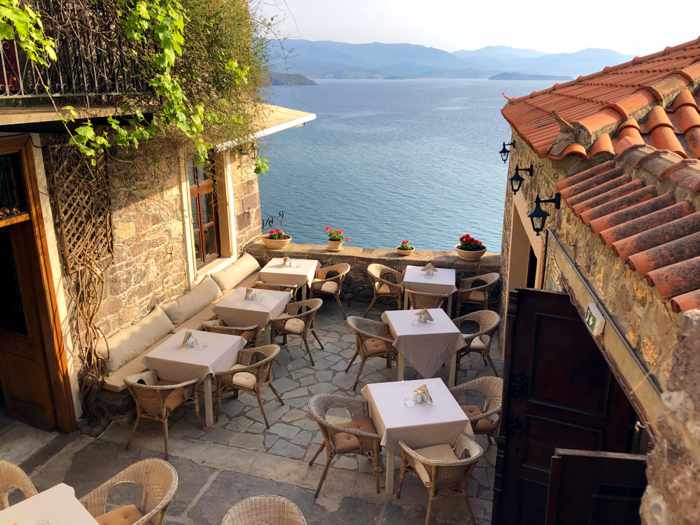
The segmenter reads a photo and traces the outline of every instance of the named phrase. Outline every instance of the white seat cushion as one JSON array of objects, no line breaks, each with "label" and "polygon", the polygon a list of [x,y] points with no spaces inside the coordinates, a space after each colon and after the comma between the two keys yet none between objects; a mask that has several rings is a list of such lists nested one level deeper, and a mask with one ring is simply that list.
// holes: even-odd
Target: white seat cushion
[{"label": "white seat cushion", "polygon": [[260,269],[260,265],[254,257],[247,253],[245,253],[233,263],[225,268],[211,275],[221,290],[226,291],[232,289],[253,273]]},{"label": "white seat cushion", "polygon": [[205,322],[210,321],[216,318],[216,315],[213,304],[210,304],[176,327],[175,332],[180,332],[186,330],[200,330]]},{"label": "white seat cushion", "polygon": [[174,329],[174,325],[164,311],[157,306],[153,311],[141,320],[131,326],[124,329],[111,336],[107,339],[108,349],[102,341],[98,344],[98,352],[107,359],[107,372],[113,372],[138,356],[155,343],[160,340]]},{"label": "white seat cushion", "polygon": [[207,276],[200,283],[195,286],[188,292],[177,299],[163,306],[163,309],[175,326],[179,325],[191,318],[219,297],[221,290],[213,279]]}]

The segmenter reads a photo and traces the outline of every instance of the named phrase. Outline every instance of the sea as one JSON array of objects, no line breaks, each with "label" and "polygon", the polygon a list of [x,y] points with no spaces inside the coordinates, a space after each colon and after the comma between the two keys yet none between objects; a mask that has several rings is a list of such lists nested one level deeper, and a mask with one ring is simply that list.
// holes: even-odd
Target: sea
[{"label": "sea", "polygon": [[510,140],[509,127],[499,112],[506,101],[503,95],[520,96],[545,87],[552,82],[466,79],[365,80],[321,80],[314,86],[274,86],[267,88],[266,99],[271,103],[315,113],[317,120],[263,139],[261,155],[268,159],[269,171],[259,176],[263,218],[293,235],[295,242],[325,243],[324,226],[343,228],[354,246],[391,249],[407,238],[418,249],[450,250],[465,231],[483,241],[489,251],[500,251],[504,200],[507,183],[507,170],[498,153],[503,141]]}]

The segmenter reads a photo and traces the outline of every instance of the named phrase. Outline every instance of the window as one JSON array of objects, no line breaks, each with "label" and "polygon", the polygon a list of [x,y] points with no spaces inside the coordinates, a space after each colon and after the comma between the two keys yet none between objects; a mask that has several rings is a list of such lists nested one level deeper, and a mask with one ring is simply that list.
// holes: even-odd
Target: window
[{"label": "window", "polygon": [[201,267],[220,256],[220,236],[218,220],[218,212],[216,203],[215,182],[213,177],[214,169],[213,162],[203,166],[197,166],[191,160],[188,165],[192,219],[192,224],[197,268]]}]

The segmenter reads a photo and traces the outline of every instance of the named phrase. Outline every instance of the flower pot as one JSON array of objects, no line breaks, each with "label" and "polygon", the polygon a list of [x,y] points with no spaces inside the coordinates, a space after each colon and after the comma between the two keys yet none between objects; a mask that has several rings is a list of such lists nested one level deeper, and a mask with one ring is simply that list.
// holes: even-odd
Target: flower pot
[{"label": "flower pot", "polygon": [[403,249],[397,248],[396,251],[399,256],[408,256],[412,255],[415,251],[415,248],[407,249]]},{"label": "flower pot", "polygon": [[480,250],[464,250],[459,248],[458,244],[455,248],[457,255],[462,259],[466,261],[473,262],[478,262],[486,251],[486,247]]},{"label": "flower pot", "polygon": [[271,239],[266,236],[261,238],[267,250],[282,250],[286,248],[290,244],[292,240],[292,236],[288,236],[287,238],[281,239]]},{"label": "flower pot", "polygon": [[328,240],[327,243],[327,251],[338,252],[342,250],[343,242],[342,240],[332,241],[334,240]]}]

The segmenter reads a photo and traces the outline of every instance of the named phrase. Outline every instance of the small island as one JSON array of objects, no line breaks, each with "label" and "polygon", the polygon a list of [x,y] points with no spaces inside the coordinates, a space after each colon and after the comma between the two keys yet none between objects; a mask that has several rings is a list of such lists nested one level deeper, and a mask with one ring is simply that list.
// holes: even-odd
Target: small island
[{"label": "small island", "polygon": [[553,80],[557,81],[570,80],[573,78],[566,76],[535,74],[514,72],[513,72],[504,72],[489,77],[489,80]]},{"label": "small island", "polygon": [[274,86],[313,86],[318,84],[315,81],[301,74],[293,74],[270,72],[269,76],[270,78],[270,84]]}]

